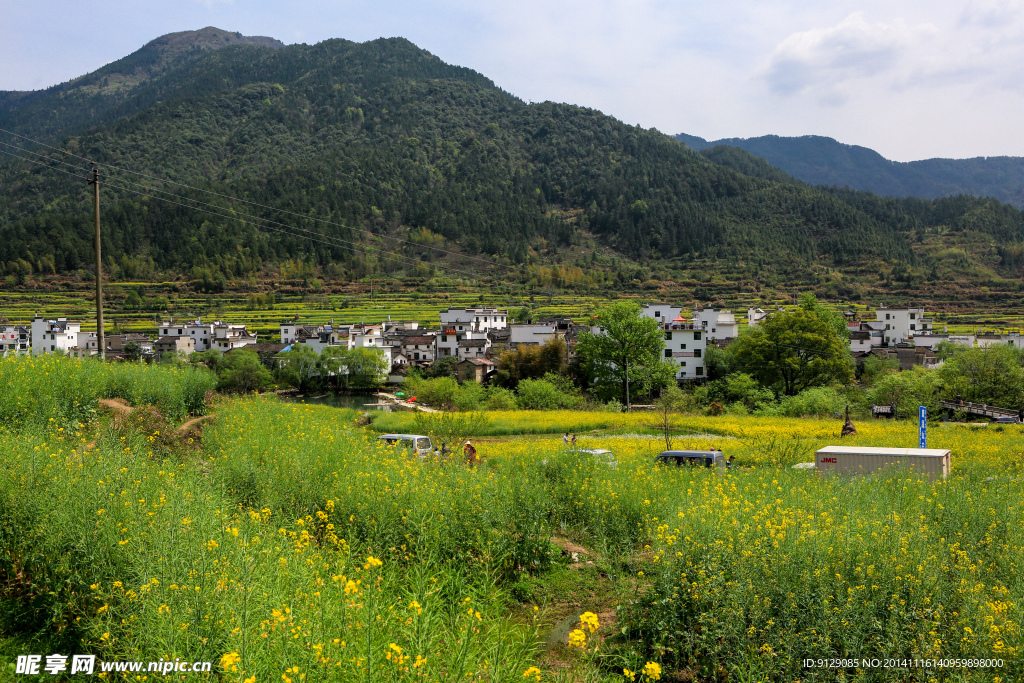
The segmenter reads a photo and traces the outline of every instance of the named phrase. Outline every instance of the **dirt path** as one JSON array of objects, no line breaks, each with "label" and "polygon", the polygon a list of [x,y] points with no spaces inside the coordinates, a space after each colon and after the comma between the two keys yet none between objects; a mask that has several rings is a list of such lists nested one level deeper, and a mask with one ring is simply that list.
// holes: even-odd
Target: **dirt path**
[{"label": "dirt path", "polygon": [[207,414],[189,420],[178,427],[175,431],[175,435],[183,437],[194,434],[198,434],[201,430],[202,424],[212,421],[216,417],[215,414]]},{"label": "dirt path", "polygon": [[108,409],[113,413],[117,415],[128,415],[133,411],[133,407],[127,404],[123,399],[98,399],[97,401],[99,405]]}]

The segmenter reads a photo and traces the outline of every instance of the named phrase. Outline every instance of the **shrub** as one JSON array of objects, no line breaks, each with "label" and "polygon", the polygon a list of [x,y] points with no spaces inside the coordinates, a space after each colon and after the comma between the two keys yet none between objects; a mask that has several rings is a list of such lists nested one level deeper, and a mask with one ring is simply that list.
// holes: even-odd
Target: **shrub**
[{"label": "shrub", "polygon": [[464,382],[460,387],[454,398],[454,407],[460,411],[470,411],[479,410],[481,406],[487,399],[487,391],[485,387],[476,382]]},{"label": "shrub", "polygon": [[499,410],[504,411],[511,410],[515,410],[517,406],[515,394],[510,390],[501,387],[493,386],[488,390],[487,397],[486,408],[489,410]]},{"label": "shrub", "polygon": [[569,407],[573,404],[572,398],[563,393],[553,384],[545,380],[535,380],[525,379],[520,382],[517,388],[518,404],[520,408],[530,410],[551,410]]}]

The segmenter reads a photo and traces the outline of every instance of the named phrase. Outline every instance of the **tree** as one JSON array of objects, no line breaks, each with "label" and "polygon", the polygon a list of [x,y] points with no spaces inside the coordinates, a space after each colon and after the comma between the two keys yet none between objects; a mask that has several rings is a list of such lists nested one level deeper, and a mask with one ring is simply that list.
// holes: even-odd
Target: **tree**
[{"label": "tree", "polygon": [[674,364],[663,361],[660,356],[663,346],[663,335],[657,320],[640,316],[640,304],[630,301],[614,302],[599,312],[594,322],[601,330],[599,334],[583,333],[578,338],[576,349],[586,367],[587,378],[598,384],[614,384],[620,387],[620,394],[625,405],[629,408],[632,383],[643,391],[664,386],[666,379],[674,378]]},{"label": "tree", "polygon": [[793,311],[776,313],[770,316],[751,333],[737,340],[734,356],[737,365],[777,394],[792,396],[809,387],[829,385],[835,383],[847,384],[853,380],[852,360],[845,342],[834,325],[822,319],[812,310],[800,308]]},{"label": "tree", "polygon": [[141,359],[143,354],[142,346],[137,342],[128,342],[124,347],[124,352],[129,361],[137,361]]},{"label": "tree", "polygon": [[375,389],[386,379],[388,367],[386,356],[381,349],[361,348],[349,348],[331,346],[324,349],[320,356],[321,366],[327,382],[335,387],[335,391]]},{"label": "tree", "polygon": [[290,350],[280,353],[275,357],[282,361],[276,375],[280,381],[296,388],[300,391],[306,393],[320,389],[323,382],[323,374],[320,362],[320,358],[312,348],[305,344],[293,344]]},{"label": "tree", "polygon": [[1024,352],[1008,344],[999,344],[986,348],[973,348],[961,347],[951,350],[948,357],[938,371],[947,399],[960,395],[965,401],[983,403],[1009,408],[1019,408],[1024,406],[1024,370],[1021,366]]},{"label": "tree", "polygon": [[690,397],[686,394],[675,384],[666,388],[655,402],[662,419],[660,425],[665,441],[665,450],[672,450],[672,437],[671,433],[672,425],[671,416],[685,408],[689,402]]},{"label": "tree", "polygon": [[258,354],[251,350],[243,348],[226,355],[219,373],[220,381],[217,388],[222,391],[244,393],[259,391],[264,389],[271,385],[273,379],[270,372],[260,361]]},{"label": "tree", "polygon": [[457,374],[457,368],[458,360],[457,356],[452,355],[445,356],[435,360],[431,366],[424,371],[424,376],[428,378],[435,378],[446,377],[455,378]]}]

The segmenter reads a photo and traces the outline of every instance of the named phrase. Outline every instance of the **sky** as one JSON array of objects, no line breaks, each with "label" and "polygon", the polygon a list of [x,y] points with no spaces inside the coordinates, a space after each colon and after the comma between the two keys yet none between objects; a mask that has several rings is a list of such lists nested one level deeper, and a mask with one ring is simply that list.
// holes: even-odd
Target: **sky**
[{"label": "sky", "polygon": [[96,0],[92,2],[0,0],[0,90],[30,90],[48,87],[92,71],[131,53],[161,34],[212,26],[249,35],[269,35],[289,44],[340,38],[361,42],[381,37],[404,37],[449,63],[472,68],[523,100],[565,102],[594,108],[625,122],[671,134],[686,133],[711,140],[730,137],[822,135],[874,149],[889,159],[904,161],[935,157],[1024,156],[1024,0],[873,0],[817,2],[802,0],[432,0],[323,1],[217,0]]}]

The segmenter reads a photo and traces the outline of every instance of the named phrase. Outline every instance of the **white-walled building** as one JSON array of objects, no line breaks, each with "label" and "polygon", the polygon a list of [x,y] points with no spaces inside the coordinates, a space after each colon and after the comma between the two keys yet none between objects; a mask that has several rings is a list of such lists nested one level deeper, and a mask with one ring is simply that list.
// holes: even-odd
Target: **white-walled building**
[{"label": "white-walled building", "polygon": [[28,327],[20,325],[0,325],[0,356],[12,353],[28,352],[30,348],[30,343],[31,335]]},{"label": "white-walled building", "polygon": [[910,341],[919,334],[930,334],[933,330],[933,320],[924,318],[924,309],[918,308],[888,308],[881,305],[876,311],[876,322],[886,325],[883,332],[883,341],[887,344],[895,344]]},{"label": "white-walled building", "polygon": [[257,334],[247,331],[245,324],[227,324],[218,322],[213,325],[213,336],[211,342],[212,348],[216,348],[224,352],[232,350],[257,343]]},{"label": "white-walled building", "polygon": [[300,342],[304,339],[317,336],[327,328],[323,325],[301,323],[294,321],[280,323],[280,331],[281,343],[288,344],[292,344]]},{"label": "white-walled building", "polygon": [[528,323],[522,324],[516,323],[509,326],[509,338],[508,342],[510,346],[514,347],[520,344],[535,344],[540,345],[551,340],[562,336],[554,323]]},{"label": "white-walled building", "polygon": [[699,310],[695,308],[693,314],[695,324],[699,324],[706,334],[712,339],[731,339],[738,337],[738,324],[733,313],[727,310],[707,309]]},{"label": "white-walled building", "polygon": [[665,303],[656,303],[647,304],[642,306],[640,314],[643,317],[653,318],[658,321],[660,326],[671,322],[682,314],[682,307],[675,306]]},{"label": "white-walled building", "polygon": [[201,352],[216,348],[222,351],[227,351],[256,343],[256,334],[248,332],[244,324],[229,324],[218,321],[210,323],[203,323],[200,318],[194,321],[176,323],[172,321],[161,322],[158,328],[158,338],[171,337],[187,337],[193,340],[193,351]]},{"label": "white-walled building", "polygon": [[705,362],[708,336],[703,329],[701,324],[678,317],[661,325],[664,336],[663,357],[674,360],[680,365],[676,375],[677,380],[706,379]]},{"label": "white-walled building", "polygon": [[441,328],[454,329],[458,332],[485,332],[492,329],[504,329],[507,325],[507,310],[481,307],[482,308],[451,308],[440,313]]},{"label": "white-walled building", "polygon": [[699,323],[681,318],[682,308],[667,304],[655,303],[642,306],[641,316],[653,318],[658,321],[664,337],[663,348],[663,358],[674,360],[680,365],[676,375],[677,380],[706,379],[705,366],[707,336]]},{"label": "white-walled building", "polygon": [[399,347],[401,355],[408,359],[410,363],[417,364],[427,362],[432,362],[435,358],[435,339],[433,335],[423,335],[421,336],[407,336],[402,338]]},{"label": "white-walled building", "polygon": [[765,320],[769,314],[760,308],[750,308],[747,313],[748,327],[755,327]]},{"label": "white-walled building", "polygon": [[31,350],[33,355],[52,353],[59,350],[66,353],[78,349],[78,337],[80,333],[81,323],[70,321],[65,318],[58,318],[54,320],[46,320],[36,315],[31,324]]}]

